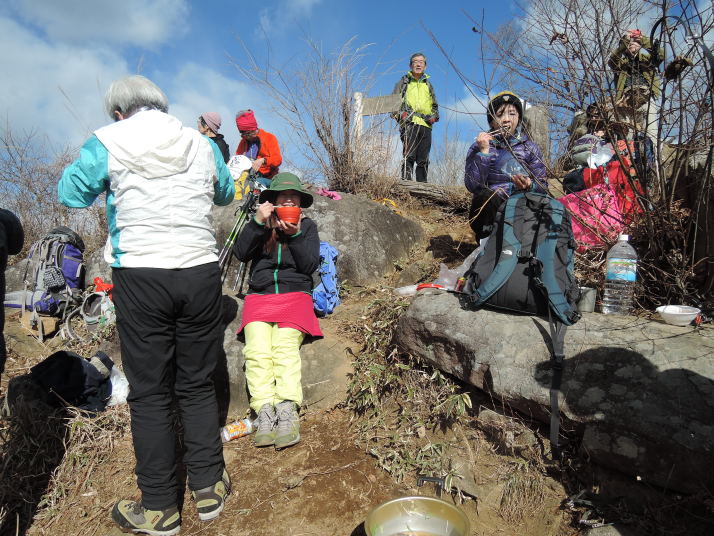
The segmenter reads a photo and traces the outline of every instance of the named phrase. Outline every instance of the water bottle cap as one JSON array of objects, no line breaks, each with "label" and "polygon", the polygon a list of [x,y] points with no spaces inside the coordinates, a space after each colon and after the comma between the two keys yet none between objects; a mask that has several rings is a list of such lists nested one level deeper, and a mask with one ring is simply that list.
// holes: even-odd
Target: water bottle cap
[{"label": "water bottle cap", "polygon": [[627,234],[620,234],[618,237],[618,241],[629,241],[629,235]]}]

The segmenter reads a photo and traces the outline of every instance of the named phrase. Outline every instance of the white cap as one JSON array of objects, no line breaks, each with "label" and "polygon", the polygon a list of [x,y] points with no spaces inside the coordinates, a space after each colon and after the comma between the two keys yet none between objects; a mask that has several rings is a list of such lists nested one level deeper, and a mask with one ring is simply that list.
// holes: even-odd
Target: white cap
[{"label": "white cap", "polygon": [[620,234],[618,237],[618,241],[629,241],[629,235],[627,234]]}]

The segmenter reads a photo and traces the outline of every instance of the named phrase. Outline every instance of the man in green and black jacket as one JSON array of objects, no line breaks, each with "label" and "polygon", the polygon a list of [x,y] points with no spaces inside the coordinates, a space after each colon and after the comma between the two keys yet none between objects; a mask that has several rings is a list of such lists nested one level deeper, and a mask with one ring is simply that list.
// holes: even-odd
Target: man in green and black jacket
[{"label": "man in green and black jacket", "polygon": [[416,163],[416,181],[421,182],[427,182],[427,175],[431,142],[431,132],[433,124],[439,120],[438,104],[433,87],[429,80],[429,75],[425,74],[426,64],[426,59],[423,53],[414,53],[410,59],[410,71],[399,80],[392,93],[401,95],[401,104],[399,109],[391,115],[399,123],[400,135],[403,145],[402,178],[406,180],[412,180],[414,164]]}]

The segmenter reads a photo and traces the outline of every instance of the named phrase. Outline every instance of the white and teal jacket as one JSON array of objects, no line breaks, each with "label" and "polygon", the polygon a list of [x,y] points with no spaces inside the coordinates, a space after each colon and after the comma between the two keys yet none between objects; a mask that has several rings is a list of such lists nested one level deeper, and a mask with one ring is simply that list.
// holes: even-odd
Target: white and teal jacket
[{"label": "white and teal jacket", "polygon": [[128,118],[98,129],[85,143],[77,160],[66,168],[58,185],[59,201],[69,207],[80,208],[90,206],[100,194],[106,193],[106,206],[109,234],[104,253],[105,260],[113,267],[146,267],[170,269],[187,268],[217,261],[217,247],[211,212],[212,204],[227,205],[235,198],[234,183],[218,147],[195,129],[185,127],[174,117],[156,110],[139,111]]}]

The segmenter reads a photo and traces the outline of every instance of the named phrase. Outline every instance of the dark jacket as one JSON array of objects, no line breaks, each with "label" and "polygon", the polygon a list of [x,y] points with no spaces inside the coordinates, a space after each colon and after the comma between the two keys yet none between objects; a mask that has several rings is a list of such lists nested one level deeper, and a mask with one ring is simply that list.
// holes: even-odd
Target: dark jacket
[{"label": "dark jacket", "polygon": [[228,162],[230,158],[230,154],[229,147],[222,134],[216,134],[214,137],[210,138],[219,148],[223,156],[225,163],[229,163]]},{"label": "dark jacket", "polygon": [[6,264],[8,255],[14,255],[19,253],[22,249],[24,242],[24,235],[23,228],[20,221],[15,214],[8,210],[4,209],[0,209],[0,269],[4,271]]},{"label": "dark jacket", "polygon": [[512,137],[508,141],[498,138],[491,140],[488,154],[480,153],[478,143],[473,143],[467,154],[465,166],[465,186],[473,193],[480,189],[485,187],[498,192],[504,197],[510,196],[513,184],[510,176],[501,171],[504,164],[507,160],[514,158],[528,170],[528,174],[533,182],[532,190],[547,193],[546,169],[540,148],[524,133]]},{"label": "dark jacket", "polygon": [[245,227],[234,245],[233,252],[241,262],[252,261],[249,286],[249,293],[268,294],[275,294],[291,292],[311,292],[313,287],[312,275],[319,265],[319,256],[320,240],[315,222],[307,217],[301,221],[301,230],[295,235],[289,236],[279,231],[276,246],[272,252],[266,252],[264,246],[273,231],[266,226],[258,224],[254,218]]},{"label": "dark jacket", "polygon": [[660,96],[660,86],[658,66],[664,59],[664,49],[660,47],[655,48],[648,37],[642,35],[641,42],[641,48],[634,56],[627,50],[628,42],[621,38],[618,48],[611,53],[608,64],[615,73],[616,99],[620,99],[627,87],[643,85],[649,88],[655,98]]},{"label": "dark jacket", "polygon": [[[20,221],[11,211],[4,209],[0,209],[0,302],[4,302],[5,294],[5,271],[8,255],[14,255],[19,253],[22,249],[24,241],[24,232]],[[4,307],[0,307],[0,375],[4,370],[6,358],[6,350],[4,336]]]}]

